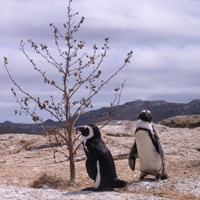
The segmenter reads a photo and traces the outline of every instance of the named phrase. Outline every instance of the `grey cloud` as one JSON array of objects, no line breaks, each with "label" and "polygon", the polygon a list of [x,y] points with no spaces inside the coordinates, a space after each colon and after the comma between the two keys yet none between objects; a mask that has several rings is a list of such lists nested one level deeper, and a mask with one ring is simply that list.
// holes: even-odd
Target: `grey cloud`
[{"label": "grey cloud", "polygon": [[[162,1],[152,0],[145,1],[135,0],[120,1],[112,0],[108,1],[100,0],[75,0],[73,4],[73,9],[80,12],[80,16],[85,16],[85,22],[76,36],[80,40],[85,40],[87,46],[84,50],[89,51],[93,44],[97,43],[100,47],[106,37],[110,37],[110,50],[106,59],[102,66],[102,69],[105,75],[113,72],[123,61],[124,57],[128,51],[133,50],[133,57],[131,63],[108,85],[103,89],[101,94],[93,100],[95,107],[107,106],[112,98],[112,91],[115,86],[126,80],[121,103],[138,99],[149,100],[163,99],[168,101],[187,102],[195,98],[199,98],[200,88],[199,89],[200,59],[200,12],[199,14],[200,1],[160,0]],[[53,49],[52,31],[48,23],[53,22],[56,26],[62,27],[62,23],[66,18],[66,0],[48,2],[50,0],[45,0],[40,2],[20,0],[8,0],[3,2],[1,9],[1,13],[0,24],[2,28],[0,35],[0,56],[7,56],[9,59],[9,66],[17,80],[26,88],[30,89],[36,94],[47,96],[54,90],[47,87],[41,87],[40,77],[36,76],[26,60],[19,50],[19,41],[31,38],[39,43],[48,43]],[[16,120],[12,114],[15,106],[15,101],[10,91],[11,83],[3,69],[0,73],[0,93],[1,99],[0,103],[1,113],[0,121],[7,119]],[[52,79],[58,79],[53,72],[48,70]],[[37,59],[39,65],[41,64],[39,59],[30,51],[30,55]],[[19,116],[18,121],[23,120]],[[59,98],[59,93],[55,95]]]}]

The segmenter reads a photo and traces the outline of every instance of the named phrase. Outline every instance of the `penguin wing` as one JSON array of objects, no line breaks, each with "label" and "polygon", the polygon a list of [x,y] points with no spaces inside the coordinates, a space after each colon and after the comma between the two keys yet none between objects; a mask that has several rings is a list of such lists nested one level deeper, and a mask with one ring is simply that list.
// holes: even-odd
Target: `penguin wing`
[{"label": "penguin wing", "polygon": [[163,151],[160,143],[159,138],[153,126],[153,131],[154,133],[153,134],[152,141],[154,145],[156,150],[161,156],[162,158],[163,156]]},{"label": "penguin wing", "polygon": [[153,126],[154,137],[157,144],[157,146],[158,150],[157,150],[160,155],[162,162],[163,167],[163,171],[165,171],[165,156],[163,150],[161,146],[161,144],[159,140],[159,138]]},{"label": "penguin wing", "polygon": [[87,157],[86,164],[86,169],[89,176],[92,180],[95,180],[97,175],[97,161],[98,159],[96,155],[94,154],[89,153]]},{"label": "penguin wing", "polygon": [[133,170],[135,170],[135,166],[136,158],[138,157],[138,153],[137,148],[136,141],[135,141],[129,153],[128,161],[129,165],[129,167]]},{"label": "penguin wing", "polygon": [[97,160],[101,161],[100,162],[100,166],[102,162],[103,163],[105,164],[103,164],[106,172],[107,173],[113,177],[113,178],[117,178],[117,177],[114,161],[112,155],[110,151],[105,144],[101,139],[98,139],[98,142],[97,140],[92,143],[91,145],[92,149],[98,157],[97,156]]}]

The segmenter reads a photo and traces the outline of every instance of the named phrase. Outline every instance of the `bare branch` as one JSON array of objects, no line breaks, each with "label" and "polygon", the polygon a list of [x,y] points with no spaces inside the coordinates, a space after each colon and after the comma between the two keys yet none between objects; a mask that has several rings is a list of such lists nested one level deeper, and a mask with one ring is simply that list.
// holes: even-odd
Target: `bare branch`
[{"label": "bare branch", "polygon": [[125,84],[125,79],[123,83],[121,83],[121,86],[114,89],[114,90],[116,93],[114,95],[115,97],[112,103],[111,104],[109,112],[107,113],[109,117],[109,119],[104,122],[99,128],[100,129],[101,129],[111,122],[113,114],[114,116],[115,114],[116,109],[115,111],[115,109],[117,105],[119,105],[123,89]]},{"label": "bare branch", "polygon": [[[32,117],[33,121],[42,123],[45,133],[49,136],[50,141],[55,142],[63,148],[66,147],[66,152],[57,148],[54,152],[54,162],[63,162],[55,160],[57,153],[61,153],[70,163],[70,179],[71,183],[75,183],[75,155],[81,144],[79,135],[74,135],[74,127],[80,115],[87,109],[93,107],[93,98],[98,94],[104,86],[111,82],[112,79],[119,74],[122,69],[129,63],[133,53],[129,52],[125,58],[121,66],[116,69],[112,74],[107,76],[107,78],[103,77],[103,73],[101,67],[107,55],[109,48],[109,39],[106,38],[101,48],[98,48],[96,44],[94,44],[90,53],[84,52],[86,48],[86,44],[84,40],[77,40],[75,37],[84,21],[84,16],[76,23],[76,19],[78,12],[72,12],[72,4],[73,0],[68,0],[67,15],[67,19],[65,23],[63,23],[63,29],[59,30],[54,24],[50,24],[53,30],[53,35],[55,51],[51,51],[46,44],[37,44],[32,40],[27,40],[31,50],[49,66],[59,75],[60,79],[58,80],[54,80],[48,75],[47,70],[40,66],[32,58],[25,47],[25,43],[21,41],[20,46],[20,50],[30,63],[33,68],[40,76],[44,83],[55,89],[60,94],[59,101],[53,94],[49,94],[47,99],[44,99],[39,96],[34,95],[29,91],[24,90],[20,85],[12,76],[8,68],[8,59],[4,56],[4,66],[10,79],[14,86],[12,92],[17,102],[21,106],[21,111],[15,111],[20,115],[23,111]],[[114,111],[114,107],[119,104],[124,86],[124,82],[121,85],[114,89],[115,94],[112,102],[111,103],[111,115]],[[43,124],[43,119],[40,115],[40,111],[46,112],[48,114],[59,122],[59,128],[51,127],[44,123]],[[85,94],[77,95],[84,88],[86,92]],[[19,98],[18,93],[24,97]]]},{"label": "bare branch", "polygon": [[[57,85],[56,84],[54,80],[50,80],[46,75],[45,72],[43,72],[39,69],[34,61],[29,57],[24,48],[24,45],[21,41],[20,47],[21,45],[21,49],[20,49],[25,56],[27,58],[34,68],[34,70],[35,70],[41,74],[43,78],[44,82],[45,83],[49,84],[55,87],[62,92],[63,92],[63,89],[61,88]],[[40,52],[36,47],[35,51],[36,50],[38,54],[44,58],[47,62],[52,64],[53,65],[58,69],[60,73],[62,72],[62,68],[61,67],[57,67],[57,64],[54,64],[47,59],[44,55],[40,53]],[[32,41],[32,45],[34,46],[34,44]]]},{"label": "bare branch", "polygon": [[[98,94],[102,87],[103,87],[111,81],[111,79],[115,77],[127,64],[128,63],[129,63],[132,56],[132,53],[134,52],[131,51],[128,53],[123,65],[121,67],[120,66],[116,72],[115,72],[103,82],[97,87],[95,91],[93,91],[93,93],[86,99],[85,100],[85,101],[90,102],[91,99]],[[78,111],[79,113],[80,111],[80,110],[84,109],[86,106],[83,104],[81,104],[75,113],[76,115]]]}]

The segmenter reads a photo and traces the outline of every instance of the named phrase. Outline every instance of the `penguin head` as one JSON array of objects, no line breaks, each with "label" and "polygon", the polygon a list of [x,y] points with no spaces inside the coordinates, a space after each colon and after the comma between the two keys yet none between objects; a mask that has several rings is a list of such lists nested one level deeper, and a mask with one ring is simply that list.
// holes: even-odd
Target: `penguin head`
[{"label": "penguin head", "polygon": [[99,128],[95,125],[91,124],[89,124],[85,125],[76,127],[76,133],[81,132],[82,137],[86,140],[93,138],[101,138],[101,136]]},{"label": "penguin head", "polygon": [[148,110],[142,110],[140,114],[139,115],[138,119],[143,121],[151,123],[152,121],[152,116],[150,111]]}]

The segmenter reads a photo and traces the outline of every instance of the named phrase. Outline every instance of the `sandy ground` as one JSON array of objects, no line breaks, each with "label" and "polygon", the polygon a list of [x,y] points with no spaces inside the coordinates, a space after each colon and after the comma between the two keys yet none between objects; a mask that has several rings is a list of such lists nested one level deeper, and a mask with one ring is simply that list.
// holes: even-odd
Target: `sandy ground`
[{"label": "sandy ground", "polygon": [[[38,136],[21,134],[12,134],[0,135],[0,199],[27,199],[31,200],[38,199],[65,199],[103,199],[107,198],[114,199],[174,199],[182,200],[187,199],[200,199],[200,127],[195,129],[179,128],[171,128],[155,124],[155,128],[158,134],[166,156],[167,170],[169,175],[169,179],[158,183],[151,180],[152,177],[142,182],[138,181],[139,175],[139,165],[138,161],[134,173],[128,166],[127,156],[134,139],[133,135],[135,128],[135,122],[122,121],[124,122],[115,121],[101,130],[102,134],[104,140],[111,151],[115,160],[116,167],[119,178],[127,181],[128,185],[126,188],[109,192],[94,193],[80,192],[81,189],[93,185],[93,183],[89,178],[85,170],[85,161],[82,160],[83,156],[82,148],[76,158],[81,161],[76,161],[76,183],[73,187],[68,185],[69,173],[69,166],[63,155],[57,153],[56,160],[56,164],[53,155],[55,147],[48,147],[48,139],[42,136]],[[42,177],[44,178],[40,185],[43,189],[32,189],[35,182]]]}]

